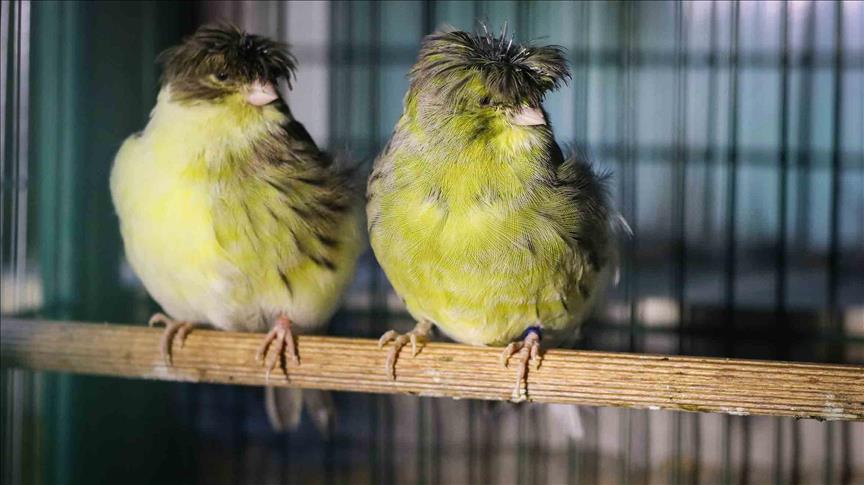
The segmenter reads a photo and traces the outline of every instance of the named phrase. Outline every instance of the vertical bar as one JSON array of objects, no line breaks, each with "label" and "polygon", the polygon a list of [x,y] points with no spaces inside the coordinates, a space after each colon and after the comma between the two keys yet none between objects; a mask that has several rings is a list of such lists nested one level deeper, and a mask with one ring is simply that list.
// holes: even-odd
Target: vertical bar
[{"label": "vertical bar", "polygon": [[847,422],[843,422],[841,425],[841,440],[842,460],[840,482],[843,485],[849,485],[852,481],[854,464],[852,454],[852,427],[857,425],[855,423]]},{"label": "vertical bar", "polygon": [[[635,108],[639,96],[635,93],[638,80],[634,81],[633,64],[634,55],[639,60],[640,52],[638,48],[639,34],[637,16],[640,6],[635,2],[627,2],[625,7],[619,12],[619,35],[623,34],[625,43],[619,63],[619,76],[623,73],[625,94],[623,104],[618,104],[618,116],[625,121],[619,125],[624,129],[619,139],[623,149],[623,156],[621,162],[624,166],[623,170],[626,178],[622,181],[622,187],[626,187],[625,194],[629,194],[629,201],[626,197],[622,200],[629,209],[628,215],[635,224],[638,182],[636,163],[639,140],[637,136],[635,127],[638,119]],[[629,484],[630,476],[632,425],[631,421],[632,413],[628,410],[618,414],[623,421],[620,427],[620,442],[624,449],[619,479],[623,484]],[[630,310],[628,330],[628,348],[632,353],[637,347],[637,320],[636,315],[637,295],[635,274],[627,279],[627,289],[625,293],[630,300]],[[636,268],[635,260],[637,253],[634,239],[628,247],[629,251],[628,258],[631,270]],[[642,66],[638,63],[637,70]]]},{"label": "vertical bar", "polygon": [[[731,57],[731,66],[729,92],[730,101],[729,128],[729,137],[727,149],[726,214],[727,218],[726,231],[726,247],[724,260],[725,274],[724,286],[725,304],[724,355],[731,356],[734,352],[735,318],[734,314],[735,298],[736,231],[737,191],[738,141],[738,84],[740,3],[736,0],[732,5],[732,19],[730,27]],[[724,441],[723,460],[723,484],[731,484],[731,418],[727,414],[724,418],[723,437]]]},{"label": "vertical bar", "polygon": [[532,16],[532,3],[525,0],[517,0],[516,5],[516,16],[514,29],[511,35],[521,38],[522,41],[527,42],[532,38],[532,34],[529,29],[532,24],[531,20]]},{"label": "vertical bar", "polygon": [[703,185],[704,189],[702,207],[706,208],[703,214],[702,227],[703,243],[708,244],[712,243],[714,225],[713,216],[714,212],[708,208],[713,207],[714,185],[711,180],[714,167],[716,151],[716,140],[713,134],[717,132],[716,125],[718,108],[717,81],[718,35],[719,30],[717,9],[718,2],[712,0],[710,10],[709,32],[708,81],[708,97],[706,113],[705,175]]},{"label": "vertical bar", "polygon": [[517,450],[516,457],[517,461],[516,472],[516,479],[517,483],[527,483],[529,479],[526,463],[530,458],[526,456],[527,452],[525,444],[528,431],[527,423],[525,417],[525,407],[521,406],[516,410],[517,426],[516,444]]},{"label": "vertical bar", "polygon": [[[2,62],[0,62],[0,114],[3,118],[3,124],[0,130],[0,157],[2,157],[2,170],[0,170],[0,179],[5,183],[6,177],[6,172],[7,156],[6,143],[7,137],[6,133],[7,113],[9,68],[11,64],[7,61],[13,53],[14,40],[13,39],[13,22],[14,2],[2,2],[0,5],[0,49],[2,49],[3,55]],[[0,226],[0,241],[4,240],[3,236],[4,234],[2,226]],[[6,186],[4,183],[1,190],[6,191]],[[5,203],[5,200],[0,199],[0,204]]]},{"label": "vertical bar", "polygon": [[702,483],[701,477],[702,463],[702,433],[701,422],[702,424],[701,414],[692,414],[691,417],[693,425],[693,439],[694,443],[693,464],[690,483],[694,485]]},{"label": "vertical bar", "polygon": [[[714,193],[712,179],[717,151],[715,138],[718,107],[718,97],[717,93],[718,85],[717,73],[718,39],[719,32],[718,19],[718,3],[714,1],[710,4],[709,21],[708,85],[708,96],[706,114],[706,142],[704,157],[704,178],[703,185],[704,189],[702,205],[704,209],[702,216],[702,243],[711,246],[713,251],[713,234],[714,226],[713,217],[714,211],[710,209],[713,205]],[[728,442],[728,421],[724,420],[722,425],[724,429],[723,436]],[[696,420],[696,430],[701,435],[701,427],[704,420]],[[701,465],[702,457],[700,452],[695,459],[697,465]],[[699,476],[699,470],[694,470],[694,475],[698,482]],[[712,267],[709,271],[714,271]]]},{"label": "vertical bar", "polygon": [[[677,350],[680,355],[684,351],[685,303],[686,259],[686,213],[685,209],[686,199],[686,113],[687,91],[686,52],[686,38],[684,4],[681,0],[675,3],[675,91],[673,115],[675,153],[674,158],[674,186],[672,212],[671,216],[674,224],[675,249],[674,254],[675,260],[672,265],[672,279],[673,290],[678,306]],[[673,440],[672,447],[675,457],[672,473],[672,484],[681,484],[683,464],[682,448],[683,434],[682,413],[675,413],[671,437]]]},{"label": "vertical bar", "polygon": [[[588,134],[587,125],[589,117],[588,109],[589,83],[592,67],[591,32],[591,23],[590,19],[592,2],[579,2],[579,23],[582,34],[582,44],[574,47],[574,69],[578,68],[583,73],[580,85],[574,87],[577,91],[574,100],[576,104],[574,111],[574,124],[576,141],[576,148],[584,148],[588,153]],[[577,446],[574,440],[568,440],[567,445],[568,466],[567,475],[567,482],[573,484],[582,483],[581,476],[584,469],[584,451],[587,447],[584,442]],[[586,419],[586,413],[582,412],[582,420]]]},{"label": "vertical bar", "polygon": [[674,99],[674,128],[675,134],[674,177],[673,212],[672,216],[675,226],[675,259],[672,278],[674,292],[678,305],[678,315],[677,350],[680,355],[684,350],[683,333],[685,325],[685,292],[687,265],[686,218],[686,160],[687,156],[686,143],[686,107],[688,90],[687,75],[686,32],[684,20],[685,4],[680,0],[676,3],[675,48],[675,87],[676,95]]},{"label": "vertical bar", "polygon": [[[28,203],[30,182],[29,177],[29,117],[30,55],[29,48],[30,28],[30,1],[22,1],[19,9],[18,26],[18,72],[16,78],[17,114],[16,118],[17,130],[16,178],[18,185],[16,215],[17,219],[16,234],[15,272],[16,276],[16,299],[23,305],[26,294],[28,233]],[[31,378],[28,377],[28,392],[31,386]]]},{"label": "vertical bar", "polygon": [[477,445],[476,426],[478,421],[477,404],[474,400],[468,400],[467,423],[468,428],[467,439],[467,471],[469,483],[479,483],[479,478],[477,472],[476,462],[478,458],[477,453]]},{"label": "vertical bar", "polygon": [[[14,166],[12,155],[13,151],[7,147],[7,133],[10,122],[14,127],[14,107],[10,107],[9,99],[11,94],[10,81],[14,74],[15,63],[8,61],[15,58],[15,2],[3,2],[0,6],[0,48],[3,52],[0,62],[0,116],[2,120],[0,127],[0,217],[4,217],[0,222],[0,268],[5,273],[7,260],[12,264],[12,252],[13,244],[9,243],[9,252],[7,256],[6,239],[6,199],[9,192],[10,202],[14,205],[15,199],[11,194],[15,188]],[[12,208],[9,218],[14,220],[15,214]],[[6,180],[8,170],[10,179]],[[14,223],[10,223],[10,228],[14,227]]]},{"label": "vertical bar", "polygon": [[422,35],[429,35],[435,28],[435,3],[431,0],[423,0],[422,5]]},{"label": "vertical bar", "polygon": [[[231,454],[232,468],[232,483],[241,483],[248,482],[250,477],[246,476],[245,458],[246,446],[246,439],[243,423],[244,413],[241,405],[242,401],[242,389],[238,386],[232,386],[226,390],[229,395],[231,423],[230,429],[232,448],[233,453]],[[291,456],[289,451],[285,456]]]},{"label": "vertical bar", "polygon": [[[6,200],[9,192],[11,202],[14,206],[15,200],[13,193],[17,183],[11,151],[7,151],[7,124],[14,121],[14,111],[9,108],[10,80],[13,76],[16,65],[7,61],[15,56],[16,37],[15,20],[16,3],[3,1],[0,5],[0,49],[2,49],[2,61],[0,61],[0,119],[3,123],[0,127],[0,191],[0,217],[5,218],[7,213]],[[23,446],[24,441],[22,405],[26,405],[26,396],[22,385],[25,377],[19,370],[2,369],[3,398],[2,458],[2,467],[0,477],[4,483],[23,483],[22,465],[24,452]],[[0,277],[5,276],[7,258],[6,251],[6,221],[0,219]],[[10,220],[15,217],[14,207],[10,210]],[[7,169],[10,173],[11,179],[7,179]],[[10,263],[14,263],[10,254],[8,259]],[[10,223],[10,228],[15,227],[14,223]],[[10,253],[14,246],[10,243]],[[13,303],[17,305],[17,299]]]},{"label": "vertical bar", "polygon": [[333,36],[327,52],[327,61],[333,72],[328,84],[329,112],[328,120],[329,140],[331,151],[343,143],[343,138],[341,138],[343,114],[341,108],[344,104],[342,99],[339,95],[343,90],[342,81],[346,76],[343,72],[345,63],[343,57],[343,46],[345,42],[342,29],[350,29],[350,23],[341,22],[342,9],[351,7],[349,2],[331,2],[329,6],[329,30]]},{"label": "vertical bar", "polygon": [[[621,188],[622,212],[634,229],[638,227],[636,202],[638,198],[636,192],[637,188],[635,155],[636,151],[633,146],[636,135],[633,121],[636,117],[634,106],[635,92],[632,69],[633,56],[639,54],[634,51],[633,39],[636,27],[633,19],[636,2],[626,2],[626,8],[620,8],[618,17],[619,31],[626,31],[625,44],[618,57],[618,69],[620,101],[617,106],[618,125],[621,130],[619,137],[619,145],[616,150],[621,168]],[[637,331],[638,297],[636,287],[638,268],[637,260],[638,248],[638,229],[635,236],[628,239],[625,246],[625,255],[623,263],[625,270],[625,289],[624,293],[629,305],[628,333],[627,350],[633,352],[637,348]]]},{"label": "vertical bar", "polygon": [[[582,38],[582,43],[573,46],[571,56],[574,72],[574,88],[576,92],[574,96],[575,107],[574,111],[574,137],[576,141],[575,146],[587,149],[588,139],[587,123],[588,117],[588,98],[590,74],[592,59],[590,46],[591,32],[590,11],[592,2],[579,2],[579,28]],[[577,68],[582,75],[577,77],[576,72]]]},{"label": "vertical bar", "polygon": [[798,251],[804,251],[808,250],[810,229],[808,218],[810,202],[811,148],[811,134],[812,126],[811,119],[813,91],[814,50],[816,15],[816,2],[810,2],[807,6],[803,44],[805,49],[801,60],[802,76],[799,98],[800,102],[800,110],[798,120],[798,137],[797,183],[796,192],[797,196],[795,234],[795,246]]},{"label": "vertical bar", "polygon": [[425,416],[425,406],[428,398],[418,398],[417,405],[417,414],[416,418],[417,424],[417,439],[416,441],[418,449],[416,450],[417,460],[417,481],[418,485],[425,485],[429,483],[427,477],[427,469],[425,444],[424,440],[428,436],[429,432],[427,428]]},{"label": "vertical bar", "polygon": [[[828,359],[842,363],[844,354],[845,331],[843,321],[837,306],[837,300],[840,269],[839,264],[839,204],[842,187],[840,180],[842,153],[842,141],[843,75],[843,0],[835,0],[834,53],[834,68],[833,113],[831,143],[831,181],[830,200],[827,293],[827,307],[829,322],[831,343]],[[826,484],[834,483],[834,465],[835,461],[833,444],[835,427],[831,422],[826,431],[826,447],[825,478]]]},{"label": "vertical bar", "polygon": [[842,153],[843,71],[843,0],[835,0],[835,36],[834,68],[833,113],[831,143],[831,193],[830,203],[827,294],[828,315],[831,323],[832,340],[841,343],[833,351],[832,360],[840,362],[843,358],[844,353],[842,344],[845,340],[845,332],[843,324],[843,320],[837,307],[837,299],[840,273],[839,220],[839,214],[842,185],[840,180],[841,172]]},{"label": "vertical bar", "polygon": [[788,244],[787,237],[788,183],[789,161],[788,138],[789,116],[789,14],[788,0],[784,0],[782,6],[781,42],[782,46],[781,56],[780,113],[779,141],[780,145],[779,162],[780,167],[778,181],[779,189],[778,198],[779,224],[777,236],[776,257],[775,292],[775,328],[776,334],[782,341],[776,355],[777,359],[783,359],[787,354],[787,341],[784,337],[786,321],[786,302],[788,263],[787,258]]},{"label": "vertical bar", "polygon": [[[784,0],[781,9],[781,59],[779,144],[778,203],[778,223],[777,243],[775,251],[775,311],[774,324],[775,334],[780,341],[774,357],[782,360],[788,356],[788,339],[784,338],[787,321],[786,309],[787,275],[787,253],[788,249],[787,234],[788,175],[789,169],[788,131],[789,121],[789,10],[788,0]],[[775,485],[783,484],[784,456],[783,452],[784,436],[783,420],[775,419],[775,442],[773,462],[773,478]]]},{"label": "vertical bar", "polygon": [[[589,81],[591,74],[591,32],[590,28],[591,2],[580,2],[580,23],[583,34],[583,42],[580,48],[580,52],[582,67],[584,73],[582,86],[578,87],[582,94],[580,103],[574,110],[575,117],[574,126],[579,127],[576,134],[587,150],[588,141],[587,122],[589,117],[588,104]],[[583,446],[577,446],[572,440],[568,440],[568,456],[570,457],[568,471],[568,483],[581,483],[582,464],[584,459]],[[583,411],[582,418],[586,416]]]},{"label": "vertical bar", "polygon": [[750,483],[751,453],[750,454],[752,440],[751,437],[751,424],[752,420],[748,417],[740,418],[742,426],[741,466],[738,483],[742,485],[746,485]]},{"label": "vertical bar", "polygon": [[731,452],[732,446],[731,442],[732,438],[732,430],[731,430],[733,423],[732,416],[728,415],[723,415],[723,430],[722,437],[723,441],[722,464],[722,468],[721,483],[725,485],[730,485],[732,482],[732,474],[731,469],[732,465],[731,460]]},{"label": "vertical bar", "polygon": [[726,233],[726,248],[724,262],[726,272],[724,282],[726,327],[724,334],[726,356],[732,356],[736,323],[734,317],[736,270],[736,238],[738,174],[738,117],[739,101],[738,97],[739,41],[738,36],[740,3],[736,0],[733,4],[733,18],[731,26],[731,40],[732,44],[729,94],[730,98],[729,131],[729,137],[727,151],[727,167],[728,171],[726,189],[727,216]]},{"label": "vertical bar", "polygon": [[487,19],[482,18],[484,10],[482,4],[482,0],[475,0],[472,2],[474,19],[475,24],[483,23],[487,23]]}]

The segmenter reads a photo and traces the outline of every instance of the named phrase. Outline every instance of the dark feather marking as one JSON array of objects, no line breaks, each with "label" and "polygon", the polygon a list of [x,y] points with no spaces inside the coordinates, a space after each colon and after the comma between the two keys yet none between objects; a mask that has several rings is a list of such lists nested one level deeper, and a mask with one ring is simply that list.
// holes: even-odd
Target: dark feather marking
[{"label": "dark feather marking", "polygon": [[293,211],[299,216],[304,219],[308,219],[310,216],[310,212],[305,209],[298,207],[294,205],[290,205],[289,208]]},{"label": "dark feather marking", "polygon": [[295,239],[298,251],[302,254],[307,258],[317,265],[325,268],[332,271],[336,270],[336,265],[332,261],[326,257],[315,254],[306,247],[299,239]]},{"label": "dark feather marking", "polygon": [[383,175],[380,170],[376,170],[371,173],[371,174],[368,180],[368,184],[370,185],[374,182],[380,179]]},{"label": "dark feather marking", "polygon": [[245,216],[247,220],[248,224],[240,224],[247,238],[252,245],[257,251],[257,244],[259,241],[259,236],[257,232],[257,227],[252,218],[251,212],[246,201],[242,201],[241,205]]},{"label": "dark feather marking", "polygon": [[265,182],[276,190],[282,194],[286,194],[289,192],[288,188],[284,185],[273,180],[269,178],[264,178]]},{"label": "dark feather marking", "polygon": [[279,220],[279,218],[272,208],[268,205],[265,205],[265,207],[269,214],[273,220],[278,222]]},{"label": "dark feather marking", "polygon": [[442,199],[443,194],[441,188],[436,186],[426,194],[426,200],[434,204],[440,203]]},{"label": "dark feather marking", "polygon": [[530,253],[534,256],[537,254],[536,247],[533,240],[530,236],[526,236],[525,239],[525,243],[526,247]]},{"label": "dark feather marking", "polygon": [[317,239],[325,246],[329,248],[337,248],[340,242],[336,239],[316,232]]},{"label": "dark feather marking", "polygon": [[337,213],[341,213],[347,210],[348,206],[344,204],[335,201],[327,200],[320,200],[320,205],[325,208],[331,212]]},{"label": "dark feather marking", "polygon": [[293,296],[293,289],[288,277],[287,276],[281,268],[277,270],[280,278],[282,282],[289,294],[289,295]]},{"label": "dark feather marking", "polygon": [[329,259],[325,257],[311,257],[310,259],[317,265],[325,268],[331,271],[336,271],[336,265]]},{"label": "dark feather marking", "polygon": [[610,220],[612,212],[607,185],[609,173],[595,173],[590,163],[575,154],[571,155],[558,169],[555,186],[567,192],[573,204],[579,211],[579,223],[572,228],[569,236],[584,252],[588,265],[598,271],[606,262],[601,250],[609,245],[610,231]]},{"label": "dark feather marking", "polygon": [[309,146],[317,147],[308,131],[303,124],[293,119],[291,119],[282,124],[282,129],[289,138],[293,140],[298,140]]},{"label": "dark feather marking", "polygon": [[325,184],[325,180],[318,178],[304,177],[293,177],[293,179],[308,185],[315,187],[323,187]]},{"label": "dark feather marking", "polygon": [[372,229],[379,223],[380,219],[380,213],[378,213],[373,216],[368,222],[368,230],[370,233]]},{"label": "dark feather marking", "polygon": [[294,236],[294,240],[298,251],[305,257],[309,259],[313,259],[312,255],[300,239],[297,238],[292,229],[292,236]]}]

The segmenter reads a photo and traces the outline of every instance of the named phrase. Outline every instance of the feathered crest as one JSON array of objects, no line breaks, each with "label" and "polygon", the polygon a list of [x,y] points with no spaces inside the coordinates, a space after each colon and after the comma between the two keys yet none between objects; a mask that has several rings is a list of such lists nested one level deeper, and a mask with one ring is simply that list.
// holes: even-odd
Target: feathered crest
[{"label": "feathered crest", "polygon": [[193,35],[186,38],[182,44],[169,48],[160,54],[156,61],[164,65],[163,81],[171,81],[178,78],[203,76],[211,74],[246,80],[262,79],[273,80],[284,78],[288,81],[290,87],[296,64],[296,59],[290,52],[286,44],[262,36],[246,33],[230,23],[222,22],[202,26]]},{"label": "feathered crest", "polygon": [[473,76],[479,73],[491,96],[501,103],[539,105],[546,92],[557,88],[570,77],[562,47],[556,45],[538,46],[516,43],[512,36],[508,36],[506,23],[498,36],[491,34],[485,24],[481,23],[482,32],[444,31],[433,33],[424,39],[417,62],[410,72],[411,86],[418,86],[439,80],[437,87],[446,96],[458,96]]}]

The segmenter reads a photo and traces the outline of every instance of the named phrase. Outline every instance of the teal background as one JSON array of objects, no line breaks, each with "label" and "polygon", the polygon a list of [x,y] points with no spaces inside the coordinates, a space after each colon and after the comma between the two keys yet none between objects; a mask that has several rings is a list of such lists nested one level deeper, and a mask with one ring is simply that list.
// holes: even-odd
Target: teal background
[{"label": "teal background", "polygon": [[[495,32],[506,22],[518,38],[567,47],[573,76],[568,86],[548,97],[545,105],[562,144],[586,149],[599,168],[614,171],[613,196],[637,235],[623,243],[623,280],[610,294],[608,312],[587,328],[580,346],[593,349],[825,361],[864,362],[864,328],[848,310],[864,306],[864,13],[852,3],[704,2],[353,1],[329,3],[330,43],[311,47],[329,64],[329,148],[370,164],[400,115],[409,70],[423,35],[444,24],[471,30],[480,18]],[[28,411],[29,440],[23,458],[26,483],[257,483],[274,474],[282,481],[395,483],[404,453],[412,456],[418,482],[441,482],[451,459],[441,430],[469,415],[469,479],[476,483],[505,478],[489,457],[506,456],[517,482],[541,481],[544,448],[525,438],[508,451],[493,448],[499,417],[483,403],[464,403],[464,409],[429,399],[413,399],[416,413],[407,426],[414,439],[406,446],[394,416],[402,401],[381,396],[339,395],[336,400],[345,426],[334,436],[321,437],[307,425],[295,434],[275,435],[265,427],[259,389],[162,383],[52,374],[33,376],[3,371],[4,412],[24,394],[12,385],[24,382],[34,405]],[[144,127],[159,86],[155,55],[198,27],[209,7],[200,2],[31,2],[28,179],[17,180],[10,168],[16,155],[4,151],[3,269],[28,264],[41,286],[42,304],[19,315],[106,322],[144,322],[157,307],[123,270],[122,247],[107,185],[112,158],[124,138]],[[568,444],[565,454],[569,482],[593,483],[604,477],[636,482],[640,423],[650,422],[643,411],[617,414],[616,434],[628,449],[622,464],[601,458],[600,439],[610,433],[608,423],[591,429],[585,445]],[[366,254],[352,292],[369,299],[334,320],[332,334],[376,337],[387,328],[411,325],[404,312],[387,303],[394,296],[372,257]],[[722,417],[723,483],[746,476],[751,436],[768,434],[774,443],[802,451],[813,427],[779,419],[761,421]],[[817,475],[823,483],[851,483],[853,455],[862,446],[850,424],[832,423],[818,428],[826,453]],[[702,430],[700,418],[675,413],[667,437],[679,463],[664,475],[670,483],[699,483],[699,474],[681,464]],[[22,186],[27,189],[27,234],[23,262],[14,247],[10,199]],[[786,483],[801,466],[778,451],[771,466],[773,483]],[[669,301],[677,316],[658,324],[642,307],[645,301]],[[534,429],[539,414],[522,409],[518,429]],[[9,458],[9,427],[3,427],[4,464]],[[11,42],[4,46],[4,63],[14,68]],[[13,130],[9,112],[3,113],[4,130]],[[232,3],[231,10],[265,8]]]},{"label": "teal background", "polygon": [[[158,69],[153,61],[156,54],[193,28],[194,5],[168,2],[45,2],[32,2],[31,176],[34,183],[31,211],[34,223],[33,240],[41,274],[44,303],[38,314],[47,318],[98,321],[130,321],[154,308],[142,293],[125,290],[118,282],[122,246],[107,184],[112,159],[123,139],[144,126],[158,90]],[[189,456],[181,454],[184,428],[171,408],[176,388],[169,384],[53,374],[43,376],[42,387],[41,483],[180,483],[192,480]]]}]

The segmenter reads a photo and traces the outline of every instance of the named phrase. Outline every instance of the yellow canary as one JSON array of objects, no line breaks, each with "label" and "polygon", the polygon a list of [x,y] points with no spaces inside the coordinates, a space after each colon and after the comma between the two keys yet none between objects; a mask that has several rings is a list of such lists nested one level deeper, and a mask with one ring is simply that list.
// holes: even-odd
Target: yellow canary
[{"label": "yellow canary", "polygon": [[177,332],[181,341],[192,326],[202,323],[226,330],[268,332],[257,357],[265,361],[268,376],[287,346],[289,357],[298,362],[292,331],[312,331],[322,328],[336,309],[365,242],[362,219],[362,192],[353,184],[350,171],[339,167],[317,146],[274,87],[280,78],[291,80],[296,61],[283,44],[224,25],[203,26],[181,44],[167,50],[159,57],[165,71],[157,103],[145,129],[127,139],[117,154],[111,176],[111,193],[119,219],[127,258],[148,291],[168,315],[156,314],[150,323],[166,323],[162,352],[170,365],[172,340]]},{"label": "yellow canary", "polygon": [[382,346],[393,340],[385,368],[395,379],[395,360],[402,346],[426,337],[433,323],[456,341],[477,345],[505,346],[502,364],[518,351],[521,358],[514,395],[519,398],[529,359],[539,364],[540,338],[561,339],[577,330],[604,281],[615,255],[612,242],[613,222],[619,220],[609,204],[603,176],[595,173],[588,163],[576,156],[564,159],[541,103],[545,93],[556,88],[569,76],[561,47],[521,45],[503,35],[454,31],[436,33],[426,38],[410,75],[410,84],[402,115],[386,148],[377,159],[367,187],[367,217],[371,246],[391,283],[419,324],[405,336],[390,330],[379,340]]}]

